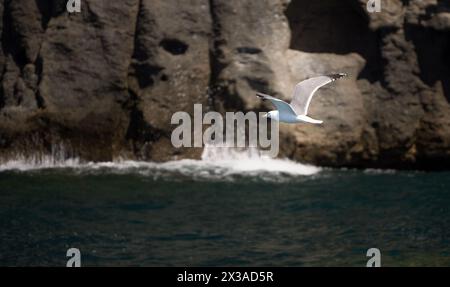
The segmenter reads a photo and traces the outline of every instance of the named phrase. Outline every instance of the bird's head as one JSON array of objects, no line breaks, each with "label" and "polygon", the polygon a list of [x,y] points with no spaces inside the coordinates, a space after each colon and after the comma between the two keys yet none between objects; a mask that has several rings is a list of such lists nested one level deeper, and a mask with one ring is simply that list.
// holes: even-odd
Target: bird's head
[{"label": "bird's head", "polygon": [[268,118],[276,120],[278,120],[278,111],[271,111],[263,115],[263,118]]}]

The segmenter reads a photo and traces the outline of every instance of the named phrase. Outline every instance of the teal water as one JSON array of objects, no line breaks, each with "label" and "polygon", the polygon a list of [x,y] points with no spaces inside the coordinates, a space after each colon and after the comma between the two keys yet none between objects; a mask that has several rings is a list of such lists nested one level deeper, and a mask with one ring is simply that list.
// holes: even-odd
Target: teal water
[{"label": "teal water", "polygon": [[65,266],[67,248],[80,248],[83,266],[366,266],[366,250],[373,247],[381,249],[382,266],[450,266],[450,172],[377,172],[326,170],[307,176],[278,175],[282,180],[268,180],[265,174],[248,176],[244,173],[222,178],[197,178],[175,172],[156,176],[151,170],[144,173],[135,170],[115,172],[107,169],[87,171],[68,168],[27,171],[0,171],[0,266]]}]

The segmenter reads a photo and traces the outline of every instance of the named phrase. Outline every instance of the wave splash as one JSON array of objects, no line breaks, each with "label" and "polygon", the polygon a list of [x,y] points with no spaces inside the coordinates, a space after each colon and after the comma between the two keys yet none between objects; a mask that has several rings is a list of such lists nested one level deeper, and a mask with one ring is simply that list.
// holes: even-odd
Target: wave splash
[{"label": "wave splash", "polygon": [[228,173],[281,173],[293,175],[312,175],[319,172],[320,168],[314,166],[302,164],[286,159],[275,159],[261,154],[259,149],[255,148],[248,148],[241,150],[231,148],[207,146],[204,149],[202,156],[202,162],[207,165],[213,168],[226,169]]},{"label": "wave splash", "polygon": [[160,163],[139,161],[121,160],[116,160],[112,162],[83,162],[76,158],[70,158],[68,159],[60,158],[56,155],[42,156],[34,158],[27,158],[19,157],[14,160],[0,164],[0,171],[14,170],[21,171],[52,169],[71,169],[83,173],[136,173],[152,177],[161,177],[177,175],[198,179],[232,179],[237,177],[256,176],[269,180],[279,180],[284,176],[307,176],[316,174],[322,170],[318,167],[298,163],[285,159],[276,159],[262,155],[257,148],[238,149],[222,147],[206,146],[203,151],[201,160],[185,159]]}]

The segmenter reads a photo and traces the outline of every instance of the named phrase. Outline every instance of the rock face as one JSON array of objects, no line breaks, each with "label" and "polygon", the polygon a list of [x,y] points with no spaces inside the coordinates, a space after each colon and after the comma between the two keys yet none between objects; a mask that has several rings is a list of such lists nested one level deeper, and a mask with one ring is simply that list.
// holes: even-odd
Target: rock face
[{"label": "rock face", "polygon": [[304,162],[331,166],[417,168],[450,168],[450,2],[436,0],[382,1],[382,12],[368,13],[365,0],[324,1],[292,0],[200,0],[178,1],[133,0],[111,1],[81,0],[81,13],[68,14],[65,0],[1,0],[0,5],[1,24],[0,75],[0,161],[22,156],[26,157],[56,153],[63,157],[79,157],[86,160],[103,161],[119,158],[162,161],[175,158],[198,157],[202,149],[191,148],[175,149],[170,142],[172,113],[179,111],[193,112],[194,103],[204,104],[204,110],[231,111],[267,110],[271,107],[255,98],[255,91],[264,92],[290,101],[292,87],[301,80],[324,73],[347,72],[350,76],[318,91],[310,109],[311,117],[324,120],[323,126],[297,125],[281,125],[281,156]]}]

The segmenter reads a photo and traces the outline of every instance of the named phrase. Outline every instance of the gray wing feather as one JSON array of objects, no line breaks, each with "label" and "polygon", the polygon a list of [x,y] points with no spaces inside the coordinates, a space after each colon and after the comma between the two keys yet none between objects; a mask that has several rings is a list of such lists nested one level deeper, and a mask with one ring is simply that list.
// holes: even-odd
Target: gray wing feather
[{"label": "gray wing feather", "polygon": [[335,74],[320,76],[308,79],[301,82],[296,85],[293,92],[293,97],[291,103],[291,105],[295,112],[300,115],[307,115],[308,109],[312,98],[317,90],[321,87],[340,78],[347,76],[347,75],[343,73],[338,73],[340,74]]},{"label": "gray wing feather", "polygon": [[284,101],[273,97],[271,96],[260,93],[257,93],[257,96],[262,99],[271,101],[280,113],[291,114],[295,116],[297,116],[297,115],[291,105]]}]

